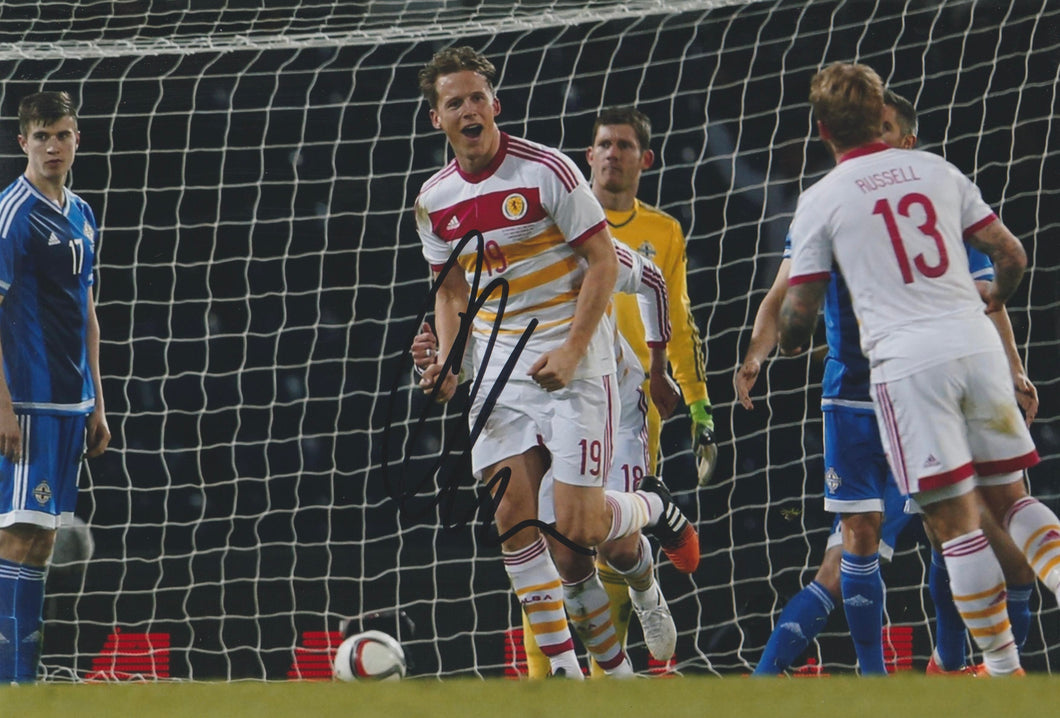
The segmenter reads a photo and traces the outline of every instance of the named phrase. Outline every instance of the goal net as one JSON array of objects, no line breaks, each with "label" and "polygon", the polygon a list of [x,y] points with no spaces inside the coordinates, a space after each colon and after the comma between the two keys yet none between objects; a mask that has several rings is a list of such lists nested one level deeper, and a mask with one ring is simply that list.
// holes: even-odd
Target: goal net
[{"label": "goal net", "polygon": [[[1044,462],[1029,473],[1033,492],[1056,509],[1060,500],[1060,416],[1057,230],[1059,5],[1043,0],[981,4],[962,2],[485,1],[419,0],[58,3],[22,1],[0,7],[0,95],[9,133],[0,162],[10,180],[24,168],[13,119],[21,96],[42,89],[68,89],[79,99],[82,140],[72,185],[93,206],[102,226],[97,285],[104,392],[114,441],[82,474],[78,515],[86,523],[49,574],[44,666],[48,679],[279,679],[323,677],[343,620],[397,608],[416,624],[390,623],[422,676],[503,675],[519,618],[496,548],[483,531],[478,494],[462,457],[462,405],[431,406],[412,385],[408,347],[431,288],[410,210],[419,185],[446,161],[445,139],[430,126],[415,73],[441,46],[471,44],[498,64],[503,129],[567,151],[581,166],[595,114],[604,106],[634,103],[652,119],[657,162],[642,181],[640,197],[677,217],[687,234],[690,300],[709,351],[708,378],[722,462],[709,488],[696,490],[687,419],[680,412],[663,427],[663,475],[684,510],[699,521],[704,557],[694,577],[680,576],[664,561],[659,574],[680,632],[675,666],[683,672],[745,673],[756,663],[783,603],[813,577],[831,522],[823,511],[819,363],[812,358],[772,360],[760,379],[753,413],[734,405],[732,379],[759,303],[773,279],[796,198],[830,166],[805,101],[812,72],[835,59],[864,61],[918,107],[922,148],[943,155],[972,177],[1028,251],[1031,269],[1010,306],[1016,337],[1043,406],[1032,429]],[[929,554],[922,533],[909,529],[884,572],[893,662],[922,669],[930,652],[933,609],[924,587]],[[1028,669],[1053,669],[1060,616],[1052,595],[1033,597],[1034,622],[1023,656]],[[825,673],[851,671],[855,660],[840,610],[808,654]],[[635,667],[645,671],[647,655],[634,620],[629,641]]]}]

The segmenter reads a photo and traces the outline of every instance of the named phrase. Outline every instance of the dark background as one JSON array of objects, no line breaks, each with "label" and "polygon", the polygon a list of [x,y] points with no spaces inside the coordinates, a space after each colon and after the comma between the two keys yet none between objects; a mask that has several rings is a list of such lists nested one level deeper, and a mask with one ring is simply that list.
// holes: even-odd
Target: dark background
[{"label": "dark background", "polygon": [[[1045,461],[1030,473],[1034,492],[1058,508],[1058,308],[1056,84],[1060,41],[1056,8],[1047,3],[777,2],[633,16],[623,9],[638,3],[586,2],[576,17],[564,3],[411,3],[405,16],[363,13],[367,3],[303,3],[294,11],[275,3],[235,2],[218,11],[187,2],[114,2],[62,8],[6,1],[0,11],[0,96],[9,139],[0,144],[3,177],[23,171],[13,118],[21,96],[40,89],[67,89],[80,100],[82,143],[71,185],[94,206],[102,228],[98,282],[105,398],[114,439],[106,455],[87,464],[78,513],[91,527],[96,552],[83,574],[78,563],[53,570],[45,660],[50,676],[85,675],[111,631],[171,633],[171,675],[194,678],[284,678],[306,631],[336,630],[342,617],[399,606],[417,623],[416,634],[401,633],[421,675],[503,671],[503,632],[517,619],[497,550],[466,525],[478,498],[460,455],[460,402],[442,412],[411,390],[407,348],[430,289],[410,209],[419,186],[446,161],[444,137],[431,128],[417,90],[416,71],[443,45],[466,42],[498,63],[503,129],[565,150],[582,166],[594,116],[605,105],[635,103],[653,119],[657,165],[644,176],[640,196],[678,217],[688,236],[689,294],[709,350],[708,373],[723,458],[711,487],[697,492],[684,415],[665,425],[663,474],[687,513],[698,517],[705,556],[691,580],[664,566],[660,574],[681,632],[678,654],[683,669],[743,673],[756,661],[781,605],[813,575],[831,519],[821,508],[819,364],[810,358],[772,361],[760,380],[754,413],[734,407],[731,377],[749,337],[754,312],[773,278],[796,197],[831,165],[815,134],[806,99],[812,72],[832,60],[864,61],[919,107],[921,147],[942,154],[975,179],[1008,226],[1024,241],[1032,267],[1009,311],[1043,406],[1033,431]],[[891,622],[913,626],[917,659],[927,662],[930,601],[920,587],[929,553],[914,529],[886,574]],[[1046,594],[1025,653],[1029,668],[1047,669],[1057,657],[1043,638],[1058,635],[1056,601]],[[854,659],[839,611],[815,651],[832,670],[852,670]],[[454,485],[455,507],[435,507],[431,496]],[[423,482],[426,492],[400,507],[394,496]],[[434,472],[441,445],[452,439],[457,450]],[[633,657],[642,669],[645,654],[633,628]]]}]

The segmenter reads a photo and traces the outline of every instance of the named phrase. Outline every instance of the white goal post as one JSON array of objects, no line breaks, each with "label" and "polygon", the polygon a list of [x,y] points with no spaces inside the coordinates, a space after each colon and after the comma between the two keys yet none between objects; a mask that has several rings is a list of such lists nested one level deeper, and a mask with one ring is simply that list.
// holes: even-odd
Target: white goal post
[{"label": "white goal post", "polygon": [[[101,225],[97,290],[104,389],[114,442],[82,472],[78,515],[88,525],[95,553],[63,552],[49,578],[43,663],[47,679],[282,679],[326,676],[326,656],[343,619],[398,608],[416,623],[392,622],[419,676],[504,675],[506,634],[520,622],[496,548],[478,531],[476,490],[461,459],[461,405],[432,408],[412,385],[408,347],[430,288],[410,209],[419,186],[446,160],[445,137],[430,127],[415,73],[440,47],[468,43],[498,65],[503,130],[563,149],[581,165],[595,115],[605,106],[634,103],[652,119],[657,162],[642,181],[640,197],[677,217],[687,234],[690,300],[708,351],[708,379],[722,462],[709,488],[696,490],[687,419],[680,412],[663,427],[663,475],[684,509],[698,520],[705,555],[691,579],[662,564],[659,575],[680,631],[676,667],[683,672],[746,673],[756,663],[781,607],[816,570],[831,520],[823,511],[819,363],[812,358],[772,360],[760,378],[753,413],[734,405],[732,381],[758,305],[772,280],[796,197],[830,165],[806,104],[813,71],[835,59],[866,62],[919,109],[921,148],[944,155],[969,175],[1027,249],[1031,269],[1009,307],[1019,345],[1042,402],[1033,432],[1044,462],[1029,473],[1034,493],[1056,509],[1060,501],[1060,257],[1052,240],[1060,229],[1057,133],[1060,6],[1052,2],[655,1],[293,0],[46,2],[24,0],[0,6],[0,103],[8,138],[0,150],[5,185],[24,169],[14,117],[20,97],[41,89],[68,89],[80,103],[81,144],[71,186],[93,206]],[[926,542],[911,530],[885,570],[889,623],[910,640],[894,651],[922,670],[931,648]],[[1028,669],[1051,671],[1059,658],[1060,611],[1047,591],[1032,600],[1035,617],[1023,657]],[[852,672],[854,653],[838,610],[808,655],[828,672]],[[645,670],[647,655],[634,622],[629,640],[636,669]],[[426,492],[401,503],[392,494],[423,481]],[[432,470],[446,445],[453,449],[437,474]]]}]

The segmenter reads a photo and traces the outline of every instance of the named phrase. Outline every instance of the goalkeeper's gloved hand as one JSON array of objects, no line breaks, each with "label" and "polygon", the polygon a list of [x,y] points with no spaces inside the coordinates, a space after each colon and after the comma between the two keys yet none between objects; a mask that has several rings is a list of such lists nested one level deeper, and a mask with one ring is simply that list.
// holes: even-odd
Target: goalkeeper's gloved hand
[{"label": "goalkeeper's gloved hand", "polygon": [[717,464],[718,450],[714,435],[714,424],[711,412],[712,408],[705,399],[691,403],[689,408],[692,425],[692,444],[697,463],[698,485],[702,487],[708,484],[713,474]]}]

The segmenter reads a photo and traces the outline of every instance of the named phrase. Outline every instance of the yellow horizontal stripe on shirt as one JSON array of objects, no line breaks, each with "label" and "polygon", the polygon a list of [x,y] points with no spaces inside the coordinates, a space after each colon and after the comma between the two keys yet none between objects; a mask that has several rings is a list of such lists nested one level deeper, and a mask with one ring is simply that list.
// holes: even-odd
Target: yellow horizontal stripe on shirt
[{"label": "yellow horizontal stripe on shirt", "polygon": [[[525,240],[510,244],[500,246],[505,262],[510,265],[538,256],[542,253],[565,243],[565,238],[558,228],[552,226],[540,234]],[[467,272],[473,272],[477,261],[476,245],[469,242],[468,247],[472,252],[462,255],[458,260],[459,265]],[[495,258],[483,262],[484,269],[492,262],[496,262]]]},{"label": "yellow horizontal stripe on shirt", "polygon": [[[543,322],[538,324],[535,331],[542,331],[564,324],[571,323],[574,317],[568,317],[548,322]],[[525,330],[525,325],[521,328],[509,329],[500,328],[497,335],[515,335],[522,334]],[[484,337],[488,337],[492,332],[492,324],[490,327],[482,329],[476,328],[475,332]]]},{"label": "yellow horizontal stripe on shirt", "polygon": [[553,225],[538,235],[514,244],[504,246],[503,250],[505,257],[510,264],[517,263],[536,256],[546,251],[565,244],[566,240],[557,226]]},{"label": "yellow horizontal stripe on shirt", "polygon": [[569,255],[556,262],[522,276],[508,280],[510,294],[519,294],[542,286],[550,282],[565,276],[577,270],[579,266],[579,259],[574,255]]},{"label": "yellow horizontal stripe on shirt", "polygon": [[[550,307],[567,303],[573,304],[576,300],[578,295],[577,291],[572,290],[570,291],[561,293],[544,302],[537,303],[530,306],[517,309],[512,309],[506,306],[504,313],[504,317],[513,317],[528,313],[537,312]],[[497,313],[489,312],[483,309],[478,312],[476,316],[492,324],[496,321]]]},{"label": "yellow horizontal stripe on shirt", "polygon": [[[530,272],[522,276],[508,277],[503,274],[499,276],[507,281],[509,295],[519,294],[542,286],[550,282],[570,274],[578,268],[579,264],[578,258],[574,254],[563,258],[538,270]],[[481,276],[479,286],[479,292],[482,292],[485,287],[494,277]],[[488,301],[499,301],[501,294],[500,289],[493,289],[490,294]],[[474,271],[474,257],[471,257],[470,269],[465,267],[465,271]],[[462,267],[466,258],[461,258]]]}]

